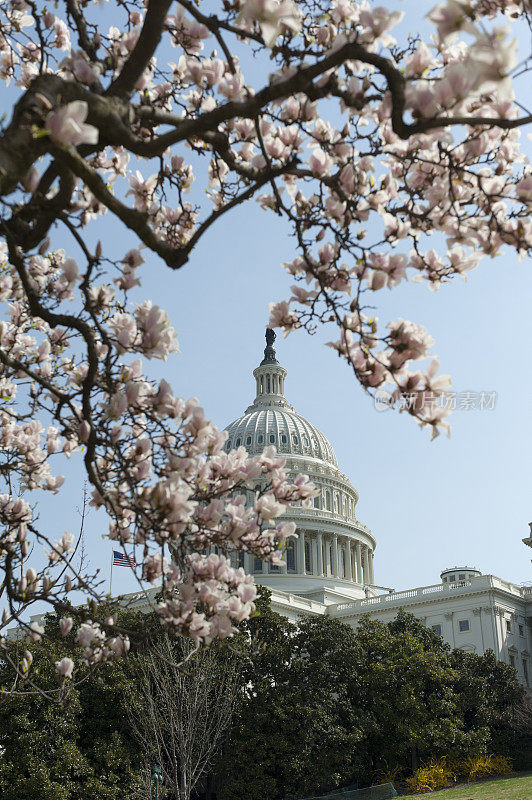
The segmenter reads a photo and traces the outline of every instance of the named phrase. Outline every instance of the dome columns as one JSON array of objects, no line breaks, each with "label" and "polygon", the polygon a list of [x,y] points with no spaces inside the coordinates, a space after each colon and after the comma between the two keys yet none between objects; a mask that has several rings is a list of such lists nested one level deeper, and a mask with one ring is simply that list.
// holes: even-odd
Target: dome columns
[{"label": "dome columns", "polygon": [[362,572],[362,564],[361,543],[358,541],[356,541],[355,546],[356,575],[356,583],[362,584],[364,582]]},{"label": "dome columns", "polygon": [[323,547],[323,537],[321,532],[318,532],[316,539],[316,558],[315,562],[316,568],[316,574],[320,577],[324,575]]}]

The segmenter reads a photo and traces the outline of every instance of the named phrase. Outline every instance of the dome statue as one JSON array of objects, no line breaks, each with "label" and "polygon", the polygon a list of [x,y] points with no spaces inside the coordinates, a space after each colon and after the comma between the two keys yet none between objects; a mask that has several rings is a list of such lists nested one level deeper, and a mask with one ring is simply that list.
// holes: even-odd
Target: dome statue
[{"label": "dome statue", "polygon": [[254,372],[257,396],[243,415],[227,426],[227,450],[243,446],[252,456],[261,453],[266,446],[274,446],[278,453],[286,457],[288,473],[294,477],[302,471],[321,489],[320,496],[314,499],[312,507],[291,506],[282,518],[296,522],[296,536],[287,541],[284,566],[277,567],[244,554],[246,570],[253,573],[257,582],[273,588],[329,603],[338,602],[340,597],[357,598],[366,596],[374,583],[373,554],[376,542],[369,529],[355,518],[358,494],[346,476],[340,472],[332,445],[321,431],[297,412],[287,401],[284,393],[287,370],[278,362],[274,347],[275,333],[267,328],[264,358]]}]

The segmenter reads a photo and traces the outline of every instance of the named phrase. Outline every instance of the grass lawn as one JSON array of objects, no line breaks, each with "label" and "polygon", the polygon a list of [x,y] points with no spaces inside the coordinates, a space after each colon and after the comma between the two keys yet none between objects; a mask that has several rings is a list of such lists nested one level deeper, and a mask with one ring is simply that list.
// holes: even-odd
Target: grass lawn
[{"label": "grass lawn", "polygon": [[461,785],[453,788],[429,793],[402,796],[396,800],[404,800],[415,797],[420,799],[429,798],[436,800],[532,800],[532,773],[524,773],[518,776],[514,775],[497,779]]}]

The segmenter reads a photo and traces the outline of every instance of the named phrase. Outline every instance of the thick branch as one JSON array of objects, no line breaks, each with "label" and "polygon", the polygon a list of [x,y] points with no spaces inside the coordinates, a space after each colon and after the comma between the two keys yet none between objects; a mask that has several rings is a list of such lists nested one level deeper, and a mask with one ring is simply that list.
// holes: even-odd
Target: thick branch
[{"label": "thick branch", "polygon": [[79,8],[78,0],[66,0],[67,14],[72,17],[78,34],[78,41],[81,48],[88,56],[91,61],[96,61],[96,47],[89,37],[85,19]]},{"label": "thick branch", "polygon": [[129,58],[123,67],[119,75],[109,88],[107,94],[127,97],[132,94],[139,79],[149,63],[160,41],[164,28],[165,20],[172,0],[150,0],[143,26],[136,44]]}]

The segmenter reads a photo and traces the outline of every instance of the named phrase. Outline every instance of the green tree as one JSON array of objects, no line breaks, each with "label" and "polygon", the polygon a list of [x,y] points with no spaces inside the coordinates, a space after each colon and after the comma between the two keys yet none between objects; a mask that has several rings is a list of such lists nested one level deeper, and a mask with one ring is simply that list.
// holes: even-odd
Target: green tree
[{"label": "green tree", "polygon": [[244,694],[227,752],[223,785],[219,795],[222,800],[304,797],[353,782],[368,783],[379,774],[395,766],[408,773],[421,761],[444,755],[458,756],[496,749],[505,729],[505,716],[522,694],[512,670],[496,661],[490,653],[482,657],[451,651],[441,638],[410,614],[400,613],[389,625],[363,618],[356,631],[329,617],[307,618],[296,626],[266,608],[246,625],[249,654]]},{"label": "green tree", "polygon": [[[29,645],[20,641],[9,643],[0,663],[0,680],[3,687],[12,672],[6,657],[20,661],[27,647],[31,651],[33,662],[31,674],[39,684],[39,693],[19,680],[16,693],[5,695],[0,703],[0,795],[3,800],[133,800],[140,788],[136,754],[127,728],[125,708],[136,688],[126,660],[109,663],[93,674],[87,669],[76,686],[71,688],[59,704],[57,693],[59,682],[53,663],[71,651],[71,642],[62,642],[56,635],[57,617],[50,615],[46,620],[45,632],[53,638]],[[129,625],[141,624],[141,620],[132,615],[123,615]]]},{"label": "green tree", "polygon": [[325,791],[349,780],[354,772],[358,745],[364,733],[357,708],[351,707],[348,690],[352,671],[357,659],[355,635],[351,628],[329,618],[305,619],[296,627],[267,608],[247,624],[249,639],[249,657],[243,701],[237,715],[225,761],[225,769],[220,796],[221,800],[298,797]]},{"label": "green tree", "polygon": [[452,755],[462,751],[475,752],[484,749],[490,735],[486,725],[468,726],[464,718],[460,694],[460,675],[453,665],[449,647],[411,615],[400,612],[395,621],[387,625],[365,618],[358,627],[357,639],[364,657],[357,676],[357,689],[360,693],[360,701],[375,724],[368,735],[367,748],[372,767],[376,769],[382,764],[416,768],[420,760],[444,754]]}]

